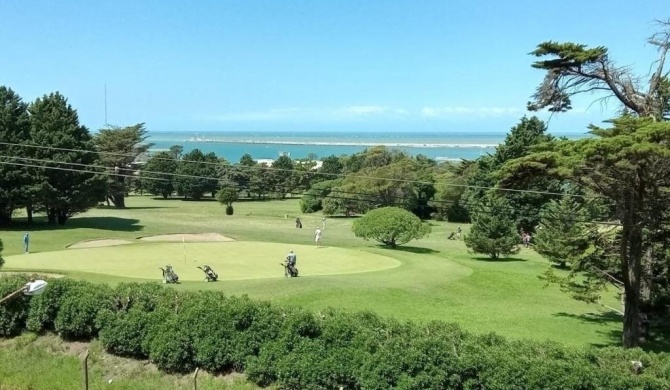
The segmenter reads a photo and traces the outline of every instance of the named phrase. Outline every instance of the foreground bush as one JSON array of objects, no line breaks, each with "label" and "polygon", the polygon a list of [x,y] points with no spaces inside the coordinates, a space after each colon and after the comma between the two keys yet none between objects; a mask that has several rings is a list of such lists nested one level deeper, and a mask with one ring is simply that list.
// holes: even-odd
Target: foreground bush
[{"label": "foreground bush", "polygon": [[[27,329],[37,332],[56,331],[64,338],[90,339],[98,336],[106,351],[114,354],[150,360],[162,370],[170,372],[187,372],[199,367],[212,372],[244,371],[249,379],[260,386],[274,385],[286,389],[322,389],[342,387],[348,389],[484,389],[488,390],[527,389],[559,390],[570,389],[670,389],[670,355],[615,348],[576,349],[550,342],[510,341],[496,335],[471,335],[456,325],[439,322],[417,325],[383,318],[369,312],[352,313],[331,309],[316,313],[297,308],[289,308],[239,297],[229,297],[217,292],[180,292],[154,284],[121,284],[114,288],[64,278],[50,281],[50,285],[44,294],[36,297],[21,296],[0,306],[0,336],[14,336]],[[26,277],[0,277],[0,294],[14,291],[25,282]],[[641,360],[644,370],[636,374],[631,369],[632,360]]]}]

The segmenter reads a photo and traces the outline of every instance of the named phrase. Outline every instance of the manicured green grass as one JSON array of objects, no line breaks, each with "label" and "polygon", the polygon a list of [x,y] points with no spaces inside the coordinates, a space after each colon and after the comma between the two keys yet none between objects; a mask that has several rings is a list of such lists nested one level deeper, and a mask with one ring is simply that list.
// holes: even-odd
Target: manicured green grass
[{"label": "manicured green grass", "polygon": [[[447,233],[457,229],[454,224],[432,222],[433,232],[430,237],[393,250],[383,248],[374,243],[355,238],[351,232],[352,219],[330,217],[325,224],[323,253],[313,248],[313,232],[321,223],[321,214],[301,216],[304,228],[296,229],[294,223],[299,209],[297,200],[235,203],[235,215],[227,217],[219,203],[208,201],[154,200],[148,197],[132,197],[127,200],[128,210],[98,208],[71,220],[65,227],[45,229],[32,228],[31,255],[9,256],[21,253],[22,228],[1,233],[10,267],[21,268],[23,256],[27,266],[36,252],[45,259],[45,270],[49,270],[48,259],[53,257],[59,265],[68,260],[64,256],[82,249],[62,251],[66,246],[79,241],[100,238],[133,239],[150,234],[216,232],[237,239],[237,244],[248,243],[259,250],[266,243],[274,243],[265,255],[273,273],[282,271],[278,264],[290,248],[296,249],[303,278],[287,279],[280,277],[245,280],[225,280],[215,283],[185,280],[177,289],[217,289],[232,294],[246,294],[253,298],[266,299],[317,310],[330,306],[355,310],[371,310],[381,314],[419,322],[434,320],[453,321],[474,332],[494,332],[513,338],[551,339],[571,345],[602,344],[619,344],[620,320],[596,306],[574,301],[554,286],[546,287],[537,277],[549,264],[531,250],[524,250],[512,260],[492,261],[469,253],[462,241],[447,241]],[[374,272],[338,275],[315,272],[309,276],[310,261],[319,262],[318,255],[338,248],[355,249],[362,263],[372,254],[399,260],[401,266]],[[58,271],[73,276],[114,284],[128,279],[119,276],[98,274],[93,266],[85,270],[73,259],[71,271]],[[200,278],[199,270],[185,266],[180,242],[161,264],[173,263],[180,275],[192,272]],[[170,244],[134,244],[105,249],[117,261],[124,261],[122,253],[140,245],[163,247]],[[160,272],[152,264],[145,278],[155,281],[160,278]],[[223,276],[230,270],[225,264],[215,268]],[[213,261],[197,255],[196,261],[212,265]],[[225,247],[230,243],[198,244]],[[265,270],[249,270],[258,274]]]},{"label": "manicured green grass", "polygon": [[[178,274],[181,281],[204,281],[204,273],[196,267],[206,264],[214,268],[217,272],[221,281],[273,278],[284,278],[284,271],[281,265],[288,250],[286,245],[271,243],[245,241],[241,242],[175,243],[136,243],[109,247],[78,249],[11,256],[6,258],[5,269],[9,271],[17,269],[32,271],[49,269],[56,272],[69,270],[111,275],[130,278],[151,279],[160,279],[161,274],[160,268],[170,263]],[[389,257],[362,251],[335,247],[320,247],[300,245],[290,246],[300,257],[299,268],[303,276],[331,275],[378,271],[399,266],[400,262]]]}]

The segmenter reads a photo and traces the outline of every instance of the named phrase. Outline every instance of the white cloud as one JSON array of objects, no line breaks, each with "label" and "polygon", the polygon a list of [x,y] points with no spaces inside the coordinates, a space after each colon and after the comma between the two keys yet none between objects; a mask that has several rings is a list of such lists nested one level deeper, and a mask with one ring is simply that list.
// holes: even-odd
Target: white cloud
[{"label": "white cloud", "polygon": [[208,116],[204,119],[211,120],[233,122],[258,121],[308,120],[340,120],[364,118],[375,116],[390,115],[397,115],[395,116],[407,115],[407,111],[403,109],[393,108],[376,105],[356,105],[338,108],[304,108],[294,107],[269,109],[265,111],[234,112]]},{"label": "white cloud", "polygon": [[464,107],[460,106],[452,107],[423,107],[420,112],[423,117],[443,117],[463,115],[470,116],[494,116],[517,115],[525,111],[515,107]]},{"label": "white cloud", "polygon": [[357,116],[365,116],[372,115],[381,114],[390,110],[386,107],[373,105],[367,105],[365,106],[354,106],[346,107],[340,111],[344,112],[343,113],[352,115]]}]

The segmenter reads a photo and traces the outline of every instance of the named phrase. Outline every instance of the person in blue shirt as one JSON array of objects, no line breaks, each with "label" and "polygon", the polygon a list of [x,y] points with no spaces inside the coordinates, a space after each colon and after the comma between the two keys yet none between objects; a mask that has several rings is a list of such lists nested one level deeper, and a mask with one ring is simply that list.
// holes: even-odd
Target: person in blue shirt
[{"label": "person in blue shirt", "polygon": [[26,232],[23,237],[24,251],[25,254],[29,253],[29,243],[30,239],[29,234],[30,233]]}]

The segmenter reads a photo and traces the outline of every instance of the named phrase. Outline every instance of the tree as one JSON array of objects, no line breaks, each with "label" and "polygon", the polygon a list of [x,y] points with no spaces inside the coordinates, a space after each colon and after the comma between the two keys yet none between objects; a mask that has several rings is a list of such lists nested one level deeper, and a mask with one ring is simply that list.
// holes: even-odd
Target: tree
[{"label": "tree", "polygon": [[479,206],[472,209],[472,218],[473,222],[469,234],[465,235],[464,240],[467,247],[471,249],[474,253],[485,254],[494,259],[498,259],[502,256],[508,256],[518,253],[520,249],[519,241],[519,236],[515,229],[514,220],[510,218],[509,207],[509,203],[503,198],[490,195],[482,201]]},{"label": "tree", "polygon": [[[623,115],[614,121],[614,127],[605,130],[592,126],[590,131],[599,138],[578,142],[565,141],[553,143],[530,156],[512,162],[506,170],[509,177],[529,177],[530,172],[564,177],[605,198],[615,206],[615,217],[621,224],[621,230],[617,235],[621,280],[624,290],[623,347],[638,346],[644,335],[642,306],[650,293],[658,263],[665,261],[664,256],[654,255],[652,237],[666,230],[663,223],[664,205],[667,201],[668,153],[668,123],[651,123],[670,119],[670,82],[668,73],[664,68],[666,57],[670,47],[670,21],[659,22],[659,31],[648,38],[648,42],[658,50],[658,59],[652,64],[648,79],[636,76],[630,67],[617,66],[610,56],[606,47],[589,48],[584,44],[548,42],[541,43],[531,54],[537,57],[554,57],[550,59],[533,62],[533,67],[547,72],[528,105],[531,110],[547,109],[553,112],[564,112],[571,109],[571,97],[593,92],[605,93],[604,99],[616,98]],[[588,276],[597,280],[599,271],[585,266]]]},{"label": "tree", "polygon": [[610,57],[608,49],[603,46],[590,48],[586,45],[569,42],[562,43],[549,41],[541,43],[531,54],[537,57],[554,57],[550,59],[537,61],[532,64],[534,68],[546,71],[544,79],[528,104],[528,109],[534,111],[544,109],[554,112],[564,112],[572,109],[571,98],[578,95],[596,92],[605,94],[604,99],[615,98],[621,105],[624,111],[632,112],[641,117],[649,117],[659,121],[668,117],[670,96],[668,73],[664,69],[666,57],[670,48],[670,21],[659,22],[660,30],[648,38],[647,42],[659,50],[658,60],[654,63],[647,83],[640,82],[643,78],[634,74],[630,67],[617,65]]},{"label": "tree", "polygon": [[329,180],[320,182],[313,185],[302,197],[300,201],[301,213],[314,213],[323,209],[322,202],[325,197],[329,195],[333,187],[336,187],[341,184],[341,178],[336,180]]},{"label": "tree", "polygon": [[366,240],[372,239],[392,248],[395,248],[412,240],[419,239],[427,236],[431,230],[430,226],[422,222],[417,216],[406,210],[396,207],[384,207],[370,211],[353,223],[352,230],[356,237],[360,237]]},{"label": "tree", "polygon": [[226,215],[233,215],[233,202],[238,199],[238,192],[233,183],[224,183],[221,188],[217,194],[217,199],[221,204],[226,206]]},{"label": "tree", "polygon": [[344,167],[340,159],[336,155],[332,155],[323,159],[321,167],[317,171],[318,174],[314,176],[313,181],[321,181],[332,180],[336,179],[338,175],[342,174]]},{"label": "tree", "polygon": [[272,183],[273,188],[278,197],[283,199],[286,195],[292,191],[295,183],[294,164],[292,160],[289,156],[283,155],[277,158],[272,164],[272,168],[270,178],[269,178]]},{"label": "tree", "polygon": [[[0,157],[0,161],[6,164],[0,164],[0,226],[7,226],[11,221],[14,210],[29,203],[29,196],[32,192],[27,188],[33,183],[26,167],[17,166],[12,164],[31,164],[31,161],[22,161],[21,157],[31,153],[21,144],[26,144],[30,136],[30,124],[27,109],[27,104],[11,89],[0,85],[0,140],[8,145],[0,144],[0,155],[9,157]],[[32,209],[29,215],[32,219]]]},{"label": "tree", "polygon": [[40,168],[31,168],[31,173],[40,184],[34,199],[36,209],[46,211],[49,223],[58,223],[62,225],[74,214],[83,212],[94,206],[103,199],[107,190],[106,176],[100,167],[100,159],[91,136],[87,128],[79,124],[77,112],[68,103],[66,98],[56,92],[39,98],[29,106],[31,129],[31,142],[30,155],[36,159],[50,161],[41,164]]},{"label": "tree", "polygon": [[143,143],[149,137],[143,122],[135,125],[125,127],[109,126],[100,130],[94,138],[97,149],[100,153],[100,157],[103,164],[107,168],[110,173],[108,176],[108,189],[109,187],[108,199],[118,208],[125,208],[125,197],[128,191],[127,187],[126,178],[133,173],[133,169],[131,165],[139,155],[146,152],[152,145]]},{"label": "tree", "polygon": [[588,222],[589,214],[572,196],[565,196],[559,201],[552,200],[541,213],[541,227],[536,233],[534,243],[534,250],[560,268],[565,268],[569,265],[576,266],[582,257],[586,254],[590,247]]},{"label": "tree", "polygon": [[[626,115],[613,121],[613,126],[608,129],[591,126],[591,133],[597,137],[574,141],[562,140],[547,144],[530,155],[510,162],[504,171],[514,182],[539,175],[559,177],[570,180],[615,204],[614,220],[622,225],[617,237],[619,258],[618,270],[624,290],[623,347],[636,347],[643,336],[641,307],[643,302],[642,291],[650,291],[649,286],[653,279],[653,272],[666,258],[649,256],[652,244],[648,238],[651,233],[662,231],[667,223],[665,211],[670,205],[670,150],[667,145],[670,141],[670,122],[657,122],[652,118],[642,118]],[[601,273],[596,263],[593,267],[583,266],[582,270],[595,278],[606,278],[610,276]]]},{"label": "tree", "polygon": [[184,149],[182,145],[173,145],[169,147],[169,152],[171,155],[175,160],[179,160],[181,157]]},{"label": "tree", "polygon": [[468,184],[472,187],[465,191],[465,204],[476,206],[485,196],[493,191],[496,196],[504,197],[510,204],[508,210],[518,229],[530,232],[534,231],[539,222],[541,210],[548,201],[556,197],[547,192],[562,193],[562,182],[552,178],[538,177],[523,183],[508,181],[505,188],[519,191],[491,190],[486,187],[495,187],[499,180],[498,173],[505,162],[528,154],[533,147],[553,139],[547,132],[546,124],[535,116],[528,118],[524,116],[508,133],[504,142],[497,147],[493,155],[483,157],[477,160],[476,167],[473,173],[468,179]]},{"label": "tree", "polygon": [[175,190],[174,181],[174,175],[177,171],[178,166],[178,162],[173,153],[165,151],[161,151],[152,155],[142,169],[140,174],[143,184],[143,188],[155,195],[160,195],[165,199],[171,196]]},{"label": "tree", "polygon": [[179,176],[174,176],[174,183],[177,193],[182,196],[196,200],[201,200],[205,193],[213,192],[218,184],[216,166],[212,164],[212,156],[203,154],[199,149],[193,149],[192,151],[184,155],[182,160],[179,160],[176,172]]}]

